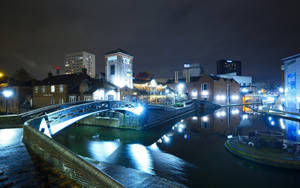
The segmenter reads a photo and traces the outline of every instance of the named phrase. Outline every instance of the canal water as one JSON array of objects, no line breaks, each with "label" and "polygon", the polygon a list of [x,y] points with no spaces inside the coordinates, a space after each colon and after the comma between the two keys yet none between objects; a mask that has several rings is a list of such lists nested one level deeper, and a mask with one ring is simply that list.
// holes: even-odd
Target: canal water
[{"label": "canal water", "polygon": [[252,112],[247,108],[231,107],[233,108],[222,108],[215,111],[204,114],[195,113],[185,118],[145,131],[124,130],[92,126],[86,126],[74,125],[63,130],[53,138],[59,142],[78,154],[95,160],[135,169],[180,183],[190,187],[230,187],[228,186],[241,187],[300,187],[300,172],[295,170],[289,170],[266,166],[257,164],[234,156],[225,149],[224,144],[228,135],[245,135],[256,130],[269,130],[280,131],[284,133],[286,138],[293,141],[300,141],[299,123],[270,116],[263,115]]}]

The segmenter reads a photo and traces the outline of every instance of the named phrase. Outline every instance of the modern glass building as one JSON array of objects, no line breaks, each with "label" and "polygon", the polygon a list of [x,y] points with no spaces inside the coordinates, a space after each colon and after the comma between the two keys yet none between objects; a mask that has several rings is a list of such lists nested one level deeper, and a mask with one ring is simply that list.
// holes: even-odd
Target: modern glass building
[{"label": "modern glass building", "polygon": [[288,111],[290,111],[299,112],[300,108],[300,53],[286,58],[280,59],[283,61],[284,65],[284,71],[285,91],[285,106]]}]

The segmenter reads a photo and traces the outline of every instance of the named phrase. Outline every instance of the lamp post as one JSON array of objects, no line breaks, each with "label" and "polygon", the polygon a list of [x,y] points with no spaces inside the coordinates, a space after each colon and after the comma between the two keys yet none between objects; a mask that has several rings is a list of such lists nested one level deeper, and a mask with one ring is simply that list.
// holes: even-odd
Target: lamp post
[{"label": "lamp post", "polygon": [[13,92],[11,90],[7,89],[5,89],[2,93],[3,95],[6,99],[6,116],[8,113],[8,98],[12,96],[13,94]]}]

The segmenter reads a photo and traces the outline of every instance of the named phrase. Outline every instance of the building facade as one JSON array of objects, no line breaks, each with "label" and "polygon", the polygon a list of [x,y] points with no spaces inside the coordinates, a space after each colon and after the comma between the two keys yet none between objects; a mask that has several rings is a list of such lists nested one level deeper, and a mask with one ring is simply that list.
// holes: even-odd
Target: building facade
[{"label": "building facade", "polygon": [[299,112],[300,110],[300,54],[298,54],[285,58],[282,59],[282,60],[284,64],[284,69],[285,95],[285,106],[288,111],[295,111]]},{"label": "building facade", "polygon": [[117,49],[112,51],[105,54],[106,70],[106,79],[113,84],[121,88],[125,87],[125,86],[129,88],[133,88],[133,73],[132,69],[133,65],[133,59],[134,57],[125,51],[121,49]]},{"label": "building facade", "polygon": [[79,52],[67,54],[65,56],[64,63],[65,61],[64,73],[67,74],[73,74],[81,72],[83,68],[87,70],[87,74],[92,78],[95,78],[96,73],[95,60],[95,55],[84,51],[80,52]]},{"label": "building facade", "polygon": [[77,74],[72,74],[52,76],[52,74],[49,74],[48,77],[38,82],[33,86],[32,91],[33,95],[32,96],[32,104],[34,108],[42,107],[57,104],[61,104],[73,102],[84,101],[84,93],[88,91],[90,87],[91,78],[87,74],[83,73],[75,73]]},{"label": "building facade", "polygon": [[[0,81],[0,113],[6,113],[6,104],[8,108],[8,113],[19,113],[30,110],[32,106],[32,85],[33,81],[17,81],[13,79],[9,78],[3,80],[2,78]],[[11,96],[7,98],[6,99],[3,93],[5,90],[11,92]]]},{"label": "building facade", "polygon": [[239,104],[241,100],[240,93],[240,85],[233,79],[222,78],[214,75],[208,75],[204,74],[204,75],[197,77],[191,77],[189,82],[185,82],[185,79],[178,80],[178,83],[174,83],[174,81],[169,81],[169,86],[179,93],[184,92],[189,99],[197,99],[206,100],[212,102],[216,104],[224,105],[229,104]]},{"label": "building facade", "polygon": [[217,74],[224,74],[237,72],[236,73],[237,76],[241,76],[241,61],[226,59],[221,59],[223,60],[218,60],[217,63]]},{"label": "building facade", "polygon": [[90,85],[90,89],[88,91],[84,92],[84,99],[85,101],[92,100],[120,100],[120,95],[119,88],[106,80],[105,78],[101,78],[99,79],[92,79],[92,81]]}]

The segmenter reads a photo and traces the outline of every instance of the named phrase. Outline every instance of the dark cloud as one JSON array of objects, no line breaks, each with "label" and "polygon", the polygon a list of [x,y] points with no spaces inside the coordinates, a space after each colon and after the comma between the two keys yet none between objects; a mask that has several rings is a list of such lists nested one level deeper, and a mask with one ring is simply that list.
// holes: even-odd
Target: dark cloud
[{"label": "dark cloud", "polygon": [[122,48],[132,53],[135,57],[135,63],[134,68],[135,72],[142,71],[150,71],[162,77],[172,76],[174,71],[182,68],[184,62],[198,62],[203,65],[207,73],[215,73],[216,69],[215,63],[217,59],[229,58],[242,60],[243,74],[248,75],[253,75],[255,80],[261,81],[266,80],[280,80],[280,58],[300,52],[300,28],[298,10],[300,3],[296,1],[267,0],[263,1],[235,0],[204,0],[198,1],[186,0],[154,1],[132,0],[120,0],[100,1],[96,0],[78,1],[64,1],[60,0],[52,1],[5,1],[0,2],[0,68],[12,73],[19,67],[26,68],[38,77],[43,77],[52,67],[63,64],[64,54],[75,51],[85,50],[96,54],[97,71],[104,71],[104,53],[115,48]]}]

